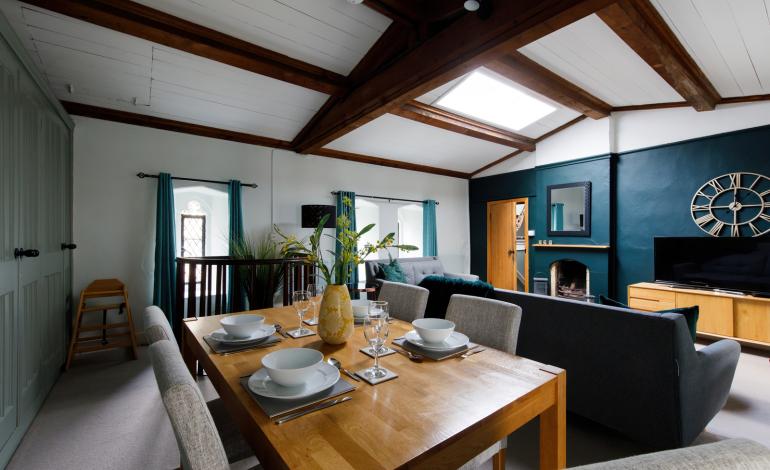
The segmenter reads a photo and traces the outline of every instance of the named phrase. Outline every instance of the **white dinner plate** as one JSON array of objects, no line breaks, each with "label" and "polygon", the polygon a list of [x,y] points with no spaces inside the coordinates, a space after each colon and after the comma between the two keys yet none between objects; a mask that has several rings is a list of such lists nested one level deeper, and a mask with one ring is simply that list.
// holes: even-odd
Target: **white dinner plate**
[{"label": "white dinner plate", "polygon": [[224,344],[238,344],[254,342],[255,343],[268,338],[276,332],[275,325],[263,325],[248,337],[244,338],[237,338],[230,335],[223,329],[219,329],[211,333],[211,338]]},{"label": "white dinner plate", "polygon": [[256,394],[264,397],[280,399],[298,399],[307,397],[327,389],[335,385],[340,377],[340,373],[337,368],[323,361],[313,373],[305,384],[294,387],[286,387],[278,384],[271,380],[266,369],[262,368],[250,376],[248,382],[248,386],[251,391]]},{"label": "white dinner plate", "polygon": [[405,339],[416,346],[426,349],[436,351],[446,351],[459,348],[465,346],[469,343],[469,338],[465,335],[456,331],[455,331],[446,339],[440,343],[430,343],[426,342],[418,335],[416,331],[412,330],[405,335]]}]

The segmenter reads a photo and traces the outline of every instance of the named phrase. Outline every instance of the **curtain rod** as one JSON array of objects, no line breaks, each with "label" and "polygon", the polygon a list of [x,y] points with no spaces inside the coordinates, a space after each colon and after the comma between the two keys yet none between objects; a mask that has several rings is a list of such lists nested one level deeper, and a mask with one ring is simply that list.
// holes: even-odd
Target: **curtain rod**
[{"label": "curtain rod", "polygon": [[[400,201],[407,202],[422,203],[425,201],[419,200],[408,199],[400,198],[388,197],[357,194],[356,193],[356,197],[359,197],[373,199],[377,199],[391,201]],[[336,196],[340,191],[332,191],[331,194]],[[436,205],[440,205],[438,201],[436,201]]]},{"label": "curtain rod", "polygon": [[[203,182],[229,185],[229,181],[212,180],[204,179],[177,177],[172,176],[171,179],[174,180],[179,180],[199,182]],[[141,172],[136,175],[140,178],[153,178],[157,179],[159,175],[157,174],[148,174]],[[241,187],[258,188],[258,185],[254,183],[245,184],[247,183],[241,183]]]}]

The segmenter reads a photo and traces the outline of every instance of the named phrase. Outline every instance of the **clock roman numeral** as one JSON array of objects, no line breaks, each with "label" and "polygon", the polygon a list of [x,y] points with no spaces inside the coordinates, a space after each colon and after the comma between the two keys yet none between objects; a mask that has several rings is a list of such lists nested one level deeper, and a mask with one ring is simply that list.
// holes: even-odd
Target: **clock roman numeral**
[{"label": "clock roman numeral", "polygon": [[765,221],[770,222],[770,214],[767,214],[763,213],[759,215],[760,218]]},{"label": "clock roman numeral", "polygon": [[754,181],[748,189],[751,190],[753,190],[754,186],[756,186],[758,182],[762,179],[762,177],[758,175]]},{"label": "clock roman numeral", "polygon": [[717,220],[716,222],[709,231],[709,233],[713,236],[719,236],[721,232],[725,225],[725,223],[721,221]]},{"label": "clock roman numeral", "polygon": [[748,224],[754,235],[755,236],[757,236],[761,234],[762,233],[754,224],[750,222]]},{"label": "clock roman numeral", "polygon": [[709,210],[709,206],[707,205],[695,205],[695,204],[690,208],[694,211],[704,211]]},{"label": "clock roman numeral", "polygon": [[712,187],[716,192],[716,193],[720,193],[724,191],[724,188],[717,179],[715,179],[708,182],[708,185]]},{"label": "clock roman numeral", "polygon": [[700,190],[696,193],[696,197],[701,197],[706,198],[710,203],[714,198],[714,196],[711,196],[706,194]]},{"label": "clock roman numeral", "polygon": [[729,175],[730,182],[730,186],[729,189],[731,189],[736,188],[741,186],[741,174],[739,173],[733,173]]},{"label": "clock roman numeral", "polygon": [[702,227],[712,221],[716,219],[715,218],[712,213],[708,213],[696,219],[695,220],[696,224]]},{"label": "clock roman numeral", "polygon": [[731,228],[731,236],[734,237],[740,237],[740,233],[739,226],[737,225],[732,225]]},{"label": "clock roman numeral", "polygon": [[759,194],[763,198],[769,195],[770,195],[770,189],[769,189],[765,191]]}]

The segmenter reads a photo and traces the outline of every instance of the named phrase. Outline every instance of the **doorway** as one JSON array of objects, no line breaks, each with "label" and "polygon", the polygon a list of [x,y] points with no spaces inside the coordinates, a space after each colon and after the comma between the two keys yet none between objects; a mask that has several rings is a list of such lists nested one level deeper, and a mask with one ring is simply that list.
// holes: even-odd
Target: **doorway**
[{"label": "doorway", "polygon": [[487,280],[497,288],[525,292],[529,292],[529,273],[528,250],[529,243],[528,216],[528,198],[517,198],[508,200],[487,202]]}]

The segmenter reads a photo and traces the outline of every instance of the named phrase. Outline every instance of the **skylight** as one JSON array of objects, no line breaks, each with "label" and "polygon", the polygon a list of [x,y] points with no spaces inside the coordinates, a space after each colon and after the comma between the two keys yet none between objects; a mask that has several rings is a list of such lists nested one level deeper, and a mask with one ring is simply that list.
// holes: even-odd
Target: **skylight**
[{"label": "skylight", "polygon": [[517,131],[555,111],[556,108],[525,93],[482,71],[477,70],[468,75],[462,82],[435,102],[437,106],[498,126]]}]

